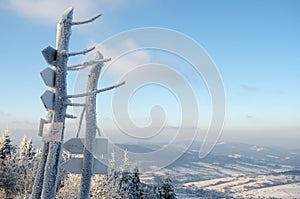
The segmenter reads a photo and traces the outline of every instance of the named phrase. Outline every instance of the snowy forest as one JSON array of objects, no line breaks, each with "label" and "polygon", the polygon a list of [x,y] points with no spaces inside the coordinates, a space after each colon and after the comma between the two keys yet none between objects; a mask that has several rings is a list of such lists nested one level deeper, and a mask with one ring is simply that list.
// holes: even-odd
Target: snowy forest
[{"label": "snowy forest", "polygon": [[[0,143],[0,198],[3,199],[11,198],[20,199],[25,199],[30,198],[35,177],[41,155],[41,149],[37,149],[33,147],[32,140],[24,137],[19,146],[13,145],[9,134],[6,133],[1,136]],[[100,198],[167,198],[171,199],[176,197],[173,184],[171,179],[167,177],[161,180],[161,183],[157,184],[145,184],[140,181],[139,170],[137,167],[132,167],[128,161],[127,155],[125,151],[123,161],[123,165],[120,169],[115,167],[115,156],[112,152],[109,164],[108,175],[94,175],[92,179],[90,197],[95,199]],[[75,198],[79,194],[80,180],[81,175],[69,173],[61,168],[57,189],[56,198],[61,199]],[[72,157],[72,155],[64,151],[62,161],[65,161]]]}]

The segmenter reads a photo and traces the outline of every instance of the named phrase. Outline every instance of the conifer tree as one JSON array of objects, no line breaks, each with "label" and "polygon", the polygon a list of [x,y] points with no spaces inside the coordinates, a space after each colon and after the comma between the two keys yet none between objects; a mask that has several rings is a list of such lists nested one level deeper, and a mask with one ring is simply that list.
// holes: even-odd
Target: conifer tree
[{"label": "conifer tree", "polygon": [[139,171],[138,167],[134,167],[132,175],[132,196],[135,198],[142,198],[143,193],[142,192],[140,179],[139,175]]},{"label": "conifer tree", "polygon": [[22,140],[20,144],[20,148],[19,155],[21,159],[29,160],[33,158],[34,154],[33,152],[33,148],[32,139],[30,139],[28,140],[26,136],[22,139]]},{"label": "conifer tree", "polygon": [[0,157],[1,159],[5,159],[5,157],[10,156],[11,156],[11,154],[15,152],[16,147],[12,145],[12,141],[8,133],[4,133],[0,140]]},{"label": "conifer tree", "polygon": [[160,184],[159,189],[160,198],[167,199],[175,199],[176,197],[174,186],[172,180],[167,175],[167,177],[163,179],[162,183]]},{"label": "conifer tree", "polygon": [[19,166],[16,159],[16,154],[13,153],[13,154],[6,155],[4,158],[0,158],[0,189],[4,190],[5,192],[6,198],[13,198],[15,194],[18,189],[19,168]]},{"label": "conifer tree", "polygon": [[94,199],[110,199],[110,197],[108,195],[109,190],[108,189],[107,176],[101,175],[94,175],[92,180],[91,187],[91,198]]},{"label": "conifer tree", "polygon": [[32,186],[35,178],[36,170],[34,169],[37,165],[38,159],[35,155],[33,146],[32,141],[32,139],[27,139],[26,135],[22,140],[20,144],[19,155],[18,159],[19,171],[19,177],[18,181],[19,187],[19,191],[22,195],[23,193],[24,198],[28,198],[28,197],[31,193]]}]

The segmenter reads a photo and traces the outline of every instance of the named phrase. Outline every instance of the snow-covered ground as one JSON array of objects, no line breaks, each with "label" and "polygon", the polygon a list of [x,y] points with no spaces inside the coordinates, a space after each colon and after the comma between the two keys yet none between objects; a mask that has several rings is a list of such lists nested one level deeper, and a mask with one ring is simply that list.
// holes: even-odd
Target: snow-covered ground
[{"label": "snow-covered ground", "polygon": [[254,198],[265,197],[286,198],[300,198],[300,176],[288,175],[259,175],[254,177],[242,176],[220,178],[209,180],[194,182],[185,183],[181,185],[178,185],[178,188],[189,190],[214,190],[234,197],[235,198]]},{"label": "snow-covered ground", "polygon": [[217,146],[214,152],[204,159],[199,160],[197,151],[190,151],[185,154],[173,164],[166,168],[153,172],[149,172],[143,173],[141,180],[147,183],[151,183],[158,180],[164,176],[169,175],[174,181],[178,198],[201,198],[205,197],[216,198],[267,198],[271,197],[280,198],[300,198],[300,157],[298,153],[292,153],[288,151],[278,151],[263,147],[239,144],[223,144],[221,148]]},{"label": "snow-covered ground", "polygon": [[295,184],[277,185],[277,186],[261,188],[252,190],[246,191],[239,195],[237,195],[237,196],[245,198],[248,197],[267,197],[272,196],[278,198],[287,199],[296,198],[300,198],[300,183],[293,183]]}]

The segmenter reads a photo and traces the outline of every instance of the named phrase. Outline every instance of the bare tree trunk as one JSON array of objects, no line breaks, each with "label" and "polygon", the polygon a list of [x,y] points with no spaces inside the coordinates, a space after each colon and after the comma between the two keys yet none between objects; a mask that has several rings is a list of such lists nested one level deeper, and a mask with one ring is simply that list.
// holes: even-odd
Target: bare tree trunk
[{"label": "bare tree trunk", "polygon": [[[69,38],[70,40],[72,22],[73,16],[73,8],[68,8],[63,14],[57,26],[56,44],[56,48],[57,52],[55,64],[56,69],[55,88],[54,111],[54,122],[60,122],[65,123],[66,109],[66,95],[67,97],[66,88],[66,82],[67,68],[68,54]],[[58,179],[60,162],[62,149],[62,145],[64,134],[64,126],[63,124],[62,134],[62,138],[61,142],[51,141],[49,144],[49,151],[45,168],[43,187],[42,191],[41,198],[46,199],[54,199],[55,197]]]},{"label": "bare tree trunk", "polygon": [[[79,199],[86,199],[90,198],[90,192],[91,180],[93,173],[94,159],[93,154],[95,146],[95,138],[97,129],[96,120],[96,100],[97,92],[92,92],[97,90],[98,81],[101,71],[102,65],[103,67],[103,62],[93,65],[88,76],[87,93],[94,93],[87,96],[86,99],[86,133],[85,146],[83,154],[84,155],[81,181]],[[103,56],[97,51],[95,55],[95,61],[103,59]]]}]

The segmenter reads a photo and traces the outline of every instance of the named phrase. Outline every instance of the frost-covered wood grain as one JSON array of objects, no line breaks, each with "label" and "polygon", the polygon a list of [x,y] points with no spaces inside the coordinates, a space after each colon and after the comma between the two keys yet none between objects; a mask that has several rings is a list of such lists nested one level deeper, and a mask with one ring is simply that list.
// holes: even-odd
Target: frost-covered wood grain
[{"label": "frost-covered wood grain", "polygon": [[[90,192],[91,180],[93,173],[93,168],[94,160],[93,153],[95,142],[95,138],[97,129],[96,120],[96,100],[97,92],[92,92],[97,90],[98,81],[101,71],[103,65],[103,62],[93,65],[91,68],[88,76],[87,93],[94,93],[87,96],[86,99],[86,135],[84,153],[82,176],[81,181],[79,199],[86,199],[90,197]],[[95,61],[103,59],[103,57],[101,53],[97,51],[95,55]]]},{"label": "frost-covered wood grain", "polygon": [[[66,98],[66,77],[67,73],[68,51],[69,41],[71,34],[71,25],[73,17],[73,8],[68,8],[63,14],[57,26],[56,44],[57,54],[55,63],[56,71],[55,87],[54,112],[54,122],[65,122],[66,110],[65,102]],[[56,190],[58,179],[60,162],[62,147],[62,142],[50,142],[49,147],[49,151],[46,163],[43,183],[43,187],[41,195],[43,199],[55,198]],[[62,133],[62,139],[63,137],[64,127]]]}]

